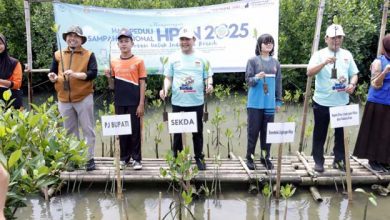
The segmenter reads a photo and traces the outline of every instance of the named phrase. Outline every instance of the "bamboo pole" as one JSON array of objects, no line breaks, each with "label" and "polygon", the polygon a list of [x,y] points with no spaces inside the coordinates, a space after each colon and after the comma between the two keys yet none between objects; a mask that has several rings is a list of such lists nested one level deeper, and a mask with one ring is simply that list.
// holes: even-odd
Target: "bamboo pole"
[{"label": "bamboo pole", "polygon": [[26,28],[27,48],[27,58],[28,72],[27,70],[28,78],[28,97],[29,109],[31,109],[32,97],[32,72],[31,74],[32,66],[32,53],[31,34],[31,28],[30,9],[30,3],[28,0],[24,0],[25,23]]},{"label": "bamboo pole", "polygon": [[316,177],[316,176],[312,168],[308,163],[305,158],[301,155],[299,151],[296,152],[297,156],[304,166],[307,172],[308,175],[314,178]]},{"label": "bamboo pole", "polygon": [[378,43],[377,56],[379,56],[381,55],[382,47],[382,41],[385,34],[387,24],[388,16],[389,0],[384,0],[383,7],[383,11],[381,23],[381,27],[379,37]]},{"label": "bamboo pole", "polygon": [[352,190],[351,173],[350,167],[349,150],[349,143],[347,142],[348,138],[348,133],[346,128],[343,128],[344,134],[344,143],[345,157],[346,175],[347,188],[348,196],[348,200],[351,201],[352,201]]},{"label": "bamboo pole", "polygon": [[313,186],[309,188],[314,200],[318,202],[322,202],[323,200],[318,190],[315,186]]},{"label": "bamboo pole", "polygon": [[278,155],[277,172],[276,189],[276,199],[278,200],[280,196],[280,190],[281,174],[281,167],[282,155],[282,151],[283,145],[284,144],[280,143],[278,149]]},{"label": "bamboo pole", "polygon": [[[299,151],[302,151],[303,145],[303,141],[306,127],[307,115],[309,99],[311,95],[310,92],[311,94],[312,77],[310,76],[308,77],[307,78],[307,82],[306,86],[304,103],[303,110],[302,126],[301,131],[299,145]],[[316,24],[315,33],[313,41],[311,54],[312,54],[318,50],[318,48],[320,37],[321,27],[322,21],[325,5],[325,0],[320,0],[318,9],[317,14],[317,19]]]},{"label": "bamboo pole", "polygon": [[378,179],[383,180],[383,176],[382,176],[376,171],[371,168],[366,164],[362,163],[360,160],[355,157],[351,155],[350,156],[351,158],[357,162],[362,166],[367,169],[372,173],[378,177]]},{"label": "bamboo pole", "polygon": [[161,206],[162,198],[162,194],[163,193],[159,192],[159,197],[158,212],[158,220],[161,220]]}]

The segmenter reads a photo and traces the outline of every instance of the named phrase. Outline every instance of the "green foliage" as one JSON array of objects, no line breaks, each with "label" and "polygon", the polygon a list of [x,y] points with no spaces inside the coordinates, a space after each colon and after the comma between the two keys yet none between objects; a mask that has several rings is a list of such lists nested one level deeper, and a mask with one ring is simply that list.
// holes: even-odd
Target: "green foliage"
[{"label": "green foliage", "polygon": [[67,135],[66,130],[60,126],[61,120],[58,112],[57,105],[53,105],[51,97],[47,103],[37,106],[33,105],[33,110],[29,111],[19,111],[12,108],[5,108],[4,103],[0,103],[0,162],[4,164],[10,175],[9,190],[5,212],[7,217],[11,219],[15,210],[20,207],[25,207],[25,198],[28,194],[36,192],[43,187],[59,183],[59,175],[60,171],[66,169],[69,163],[77,165],[81,165],[85,163],[86,143],[77,141],[75,137]]},{"label": "green foliage", "polygon": [[359,192],[362,193],[367,196],[367,200],[365,204],[363,219],[365,219],[363,220],[367,219],[367,211],[368,207],[368,203],[369,201],[372,205],[377,206],[376,196],[371,192],[371,193],[366,192],[365,190],[361,188],[357,188],[356,190],[355,188],[355,192]]}]

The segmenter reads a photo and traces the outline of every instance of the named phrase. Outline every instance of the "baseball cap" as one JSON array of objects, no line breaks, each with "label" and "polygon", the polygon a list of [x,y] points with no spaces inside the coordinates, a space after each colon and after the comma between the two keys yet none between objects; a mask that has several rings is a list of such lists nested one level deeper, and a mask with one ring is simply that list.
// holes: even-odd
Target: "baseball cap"
[{"label": "baseball cap", "polygon": [[117,39],[119,40],[119,38],[124,37],[122,36],[127,37],[130,38],[133,42],[133,37],[131,32],[130,30],[126,28],[123,28],[119,31]]},{"label": "baseball cap", "polygon": [[179,38],[191,38],[195,37],[194,32],[193,30],[187,27],[183,27],[180,31],[179,34]]},{"label": "baseball cap", "polygon": [[84,44],[87,40],[86,36],[82,34],[84,33],[83,32],[80,26],[70,26],[67,31],[68,32],[63,33],[63,38],[65,42],[66,40],[66,36],[71,33],[75,33],[78,36],[82,38],[82,44]]},{"label": "baseball cap", "polygon": [[329,26],[326,31],[326,36],[329,37],[341,36],[345,36],[342,26],[337,24],[333,24]]}]

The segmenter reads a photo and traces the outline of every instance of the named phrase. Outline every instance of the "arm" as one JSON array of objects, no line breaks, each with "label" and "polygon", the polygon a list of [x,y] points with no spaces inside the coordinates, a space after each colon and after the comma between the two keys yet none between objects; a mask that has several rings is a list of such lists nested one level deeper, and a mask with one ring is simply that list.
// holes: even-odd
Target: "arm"
[{"label": "arm", "polygon": [[257,82],[258,82],[259,78],[256,77],[255,71],[253,67],[253,62],[252,64],[251,60],[248,60],[246,68],[245,76],[245,80],[249,87],[250,86],[256,86]]},{"label": "arm", "polygon": [[138,117],[142,117],[144,114],[144,109],[145,97],[146,83],[144,78],[142,78],[141,80],[140,78],[139,84],[140,82],[139,88],[140,86],[140,99],[139,104],[137,108],[136,114]]},{"label": "arm", "polygon": [[283,102],[282,99],[282,76],[281,71],[280,64],[278,61],[277,65],[276,82],[275,90],[276,106],[276,112],[279,112],[280,108],[281,107]]},{"label": "arm", "polygon": [[336,58],[334,57],[330,57],[328,58],[323,62],[312,66],[307,68],[307,76],[314,76],[320,72],[322,68],[326,66],[327,64],[331,64],[335,62],[336,60]]},{"label": "arm", "polygon": [[386,75],[390,73],[390,65],[387,65],[383,71],[381,71],[381,64],[380,60],[376,60],[372,63],[371,68],[371,86],[372,86],[377,89],[381,88],[383,86],[383,82]]},{"label": "arm", "polygon": [[49,80],[53,83],[55,83],[57,81],[58,77],[58,63],[55,57],[55,56],[54,54],[50,69],[48,76]]},{"label": "arm", "polygon": [[163,101],[165,99],[168,93],[169,88],[171,87],[172,81],[172,77],[165,76],[167,77],[164,78],[163,87],[160,91],[160,97]]},{"label": "arm", "polygon": [[86,80],[92,80],[96,78],[97,76],[97,62],[94,53],[92,53],[89,60],[86,73],[82,72],[74,72],[71,70],[67,70],[63,73],[66,75],[77,78],[77,79]]},{"label": "arm", "polygon": [[349,82],[350,82],[346,88],[346,90],[345,91],[350,94],[352,94],[354,91],[356,87],[358,81],[358,77],[357,73],[355,74],[351,77]]},{"label": "arm", "polygon": [[20,62],[17,62],[17,63],[14,69],[12,74],[9,79],[6,80],[0,79],[0,84],[8,88],[13,89],[20,89],[22,81],[22,68]]}]

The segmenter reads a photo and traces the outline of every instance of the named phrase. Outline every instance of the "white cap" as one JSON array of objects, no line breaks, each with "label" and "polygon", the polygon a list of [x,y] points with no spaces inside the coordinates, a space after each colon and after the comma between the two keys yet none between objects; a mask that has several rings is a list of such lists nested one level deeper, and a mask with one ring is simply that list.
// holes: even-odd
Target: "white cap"
[{"label": "white cap", "polygon": [[192,29],[185,27],[184,27],[180,30],[179,34],[179,38],[183,38],[181,37],[187,38],[191,38],[195,37],[194,32]]},{"label": "white cap", "polygon": [[343,29],[341,25],[333,24],[329,26],[326,31],[326,36],[329,37],[341,36],[345,36]]}]

